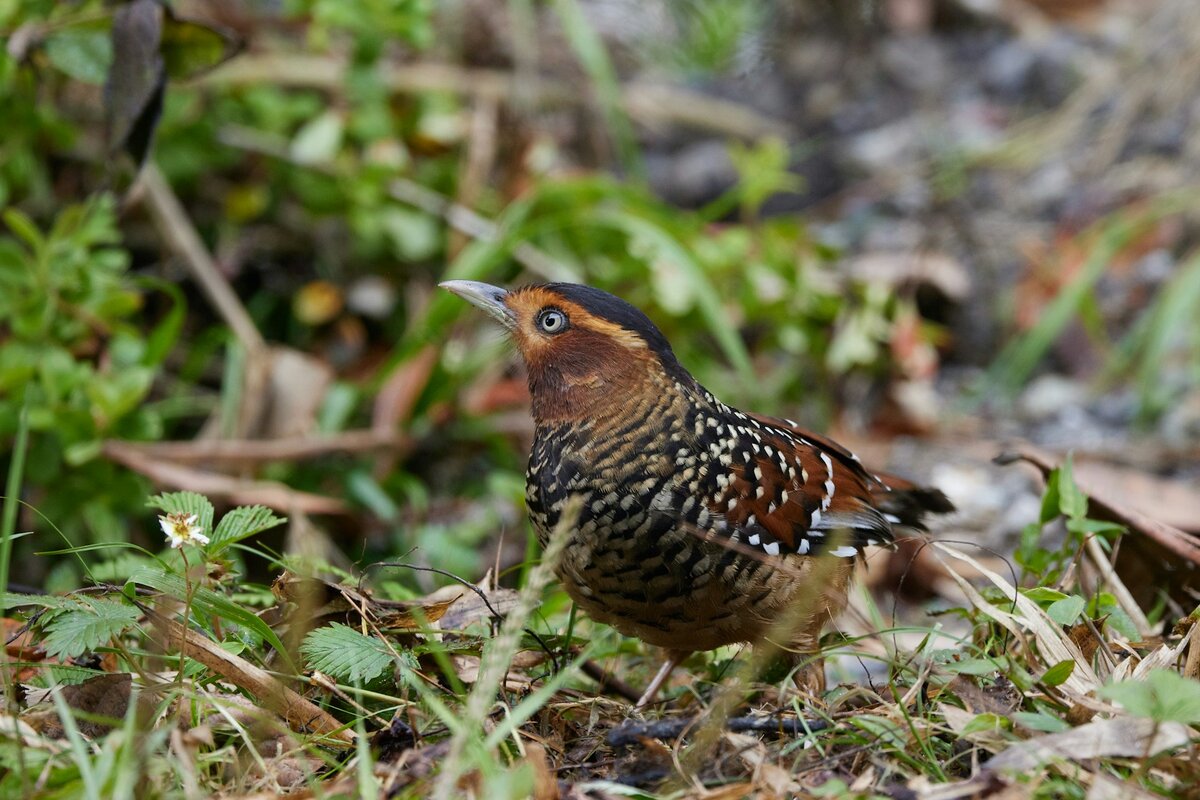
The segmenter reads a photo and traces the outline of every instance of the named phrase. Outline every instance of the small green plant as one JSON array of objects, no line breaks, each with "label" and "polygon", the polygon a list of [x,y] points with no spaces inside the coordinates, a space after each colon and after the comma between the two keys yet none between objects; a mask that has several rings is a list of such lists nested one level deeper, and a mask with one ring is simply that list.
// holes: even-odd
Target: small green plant
[{"label": "small green plant", "polygon": [[[43,511],[62,522],[63,530],[73,540],[108,540],[124,538],[121,516],[145,490],[141,482],[97,459],[105,438],[146,439],[160,436],[164,421],[144,402],[182,324],[182,299],[177,289],[156,283],[171,305],[158,324],[148,325],[143,311],[148,283],[136,281],[128,275],[129,255],[120,245],[113,198],[102,194],[89,202],[64,208],[48,230],[40,230],[31,218],[13,207],[2,212],[6,230],[0,237],[0,442],[12,442],[20,407],[27,401],[31,436],[26,475],[29,486]],[[42,496],[38,489],[52,486],[56,490]]]}]

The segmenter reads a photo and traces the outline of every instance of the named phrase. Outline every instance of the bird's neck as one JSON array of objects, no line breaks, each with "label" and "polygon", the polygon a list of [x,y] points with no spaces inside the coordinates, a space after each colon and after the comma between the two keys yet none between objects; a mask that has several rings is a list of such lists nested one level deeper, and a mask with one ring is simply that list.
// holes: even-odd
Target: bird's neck
[{"label": "bird's neck", "polygon": [[689,376],[675,377],[660,369],[647,369],[642,365],[631,365],[624,369],[618,368],[591,371],[583,374],[561,370],[552,365],[529,370],[529,386],[532,399],[532,414],[538,426],[556,426],[573,423],[594,427],[628,422],[633,415],[661,412],[664,407],[676,405],[667,401],[676,396],[684,396],[703,391]]}]

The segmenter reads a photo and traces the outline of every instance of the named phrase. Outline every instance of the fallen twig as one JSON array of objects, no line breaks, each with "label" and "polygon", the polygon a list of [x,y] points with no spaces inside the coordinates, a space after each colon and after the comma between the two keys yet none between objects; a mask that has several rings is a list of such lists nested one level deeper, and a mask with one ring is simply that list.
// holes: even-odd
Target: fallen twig
[{"label": "fallen twig", "polygon": [[135,442],[112,440],[105,443],[104,451],[108,456],[114,452],[139,454],[158,461],[185,462],[214,462],[243,464],[273,461],[291,461],[315,458],[338,452],[350,453],[381,449],[407,450],[411,445],[411,439],[403,433],[366,429],[326,435],[277,439],[238,439],[150,442]]},{"label": "fallen twig", "polygon": [[147,163],[141,172],[140,180],[145,190],[145,204],[167,244],[186,264],[199,285],[246,350],[251,353],[265,350],[266,343],[245,308],[221,273],[176,196],[155,164]]},{"label": "fallen twig", "polygon": [[140,608],[167,640],[167,646],[199,662],[249,693],[264,707],[282,716],[294,731],[309,732],[329,737],[330,742],[349,747],[354,741],[355,733],[326,712],[283,684],[271,674],[223,648],[206,637],[185,627],[176,621],[163,616],[146,605],[138,603]]},{"label": "fallen twig", "polygon": [[[630,117],[649,126],[678,125],[751,141],[766,136],[789,136],[789,125],[742,105],[681,87],[634,82],[621,87],[621,105]],[[519,84],[515,73],[503,70],[467,68],[452,64],[425,63],[411,64],[389,64],[378,67],[378,81],[392,93],[444,92],[461,94],[496,103],[519,93],[533,102],[554,105],[585,103],[590,96],[565,82],[524,74]],[[267,85],[337,91],[343,89],[350,64],[335,57],[292,54],[244,54],[201,78],[201,85]]]},{"label": "fallen twig", "polygon": [[345,503],[337,499],[293,489],[279,482],[244,480],[221,474],[192,468],[160,460],[139,449],[131,448],[120,442],[110,441],[104,445],[103,452],[105,456],[166,486],[193,491],[212,497],[223,497],[236,504],[259,504],[285,512],[299,511],[310,514],[343,514],[349,511]]},{"label": "fallen twig", "polygon": [[[610,747],[624,747],[636,743],[645,738],[664,739],[676,739],[700,721],[701,717],[683,717],[648,722],[626,721],[609,731],[605,740]],[[738,733],[773,733],[782,736],[799,736],[828,728],[831,723],[822,719],[813,719],[749,716],[745,717],[731,717],[725,720],[724,729]]]}]

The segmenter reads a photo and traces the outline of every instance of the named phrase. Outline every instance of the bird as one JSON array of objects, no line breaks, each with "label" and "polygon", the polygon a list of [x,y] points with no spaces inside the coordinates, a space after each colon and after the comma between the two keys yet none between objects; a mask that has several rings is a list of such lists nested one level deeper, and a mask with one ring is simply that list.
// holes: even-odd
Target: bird
[{"label": "bird", "polygon": [[924,528],[926,514],[951,512],[954,506],[942,492],[868,470],[850,450],[787,419],[745,412],[723,403],[697,381],[677,359],[666,337],[640,309],[605,291],[573,282],[533,284],[509,290],[477,281],[450,280],[439,285],[485,311],[506,329],[525,364],[535,430],[526,476],[526,509],[543,545],[558,524],[571,497],[578,508],[555,571],[571,600],[593,619],[664,650],[667,657],[635,707],[651,704],[677,665],[691,653],[775,636],[798,660],[797,684],[816,695],[826,689],[819,641],[823,629],[846,605],[853,568],[866,546],[892,544],[897,528]]}]

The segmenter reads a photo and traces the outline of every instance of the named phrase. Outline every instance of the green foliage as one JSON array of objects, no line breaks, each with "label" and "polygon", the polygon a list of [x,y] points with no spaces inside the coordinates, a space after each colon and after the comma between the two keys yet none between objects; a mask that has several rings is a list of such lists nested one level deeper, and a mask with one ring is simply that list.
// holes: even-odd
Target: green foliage
[{"label": "green foliage", "polygon": [[127,594],[132,594],[139,585],[156,589],[182,602],[188,602],[190,610],[208,620],[215,618],[225,620],[239,626],[250,643],[257,645],[265,642],[275,649],[287,663],[288,658],[286,649],[276,633],[251,611],[232,601],[224,595],[206,587],[190,586],[183,577],[160,567],[146,567],[136,571],[129,576],[125,589]]},{"label": "green foliage", "polygon": [[332,36],[342,36],[354,46],[357,61],[372,61],[378,57],[383,46],[389,41],[398,40],[417,47],[425,47],[431,43],[433,34],[431,23],[433,0],[359,0],[355,2],[344,2],[340,0],[289,0],[288,7],[293,14],[311,14],[315,24],[310,31],[311,42],[318,46],[329,46]]},{"label": "green foliage", "polygon": [[224,515],[212,533],[211,540],[206,549],[210,557],[217,555],[228,546],[286,522],[286,518],[275,516],[271,510],[262,506],[237,507]]},{"label": "green foliage", "polygon": [[765,46],[763,42],[753,40],[762,35],[761,26],[767,11],[765,5],[754,0],[674,0],[669,4],[679,36],[665,57],[685,72],[720,73],[734,68],[740,49]]},{"label": "green foliage", "polygon": [[185,516],[196,516],[198,525],[206,535],[212,533],[214,529],[214,508],[211,502],[204,496],[194,492],[183,491],[179,492],[165,493],[151,497],[147,502],[148,506],[162,510],[165,514],[179,514]]},{"label": "green foliage", "polygon": [[[1200,337],[1193,322],[1200,316],[1200,252],[1196,252],[1185,261],[1159,292],[1118,347],[1105,369],[1104,382],[1112,386],[1123,376],[1132,375],[1138,393],[1140,413],[1144,421],[1155,419],[1200,383]],[[1163,380],[1171,363],[1191,366],[1178,371],[1179,377],[1173,380]]]},{"label": "green foliage", "polygon": [[169,292],[174,307],[161,325],[151,325],[140,314],[145,295],[128,275],[129,255],[120,245],[113,197],[102,194],[86,203],[64,207],[48,230],[41,230],[30,217],[12,206],[2,213],[7,230],[0,238],[0,441],[12,441],[21,402],[27,397],[31,435],[27,475],[32,486],[54,486],[56,491],[43,510],[52,515],[68,507],[77,513],[61,514],[64,529],[76,535],[88,529],[98,539],[117,537],[119,524],[114,513],[130,509],[129,493],[141,493],[138,481],[107,480],[113,469],[95,460],[105,437],[146,438],[162,435],[162,419],[143,403],[177,334],[182,313],[178,291]]},{"label": "green foliage", "polygon": [[42,641],[48,655],[52,657],[71,658],[100,647],[136,624],[140,613],[137,608],[128,603],[100,598],[88,598],[78,597],[74,608],[54,615],[44,627],[45,637]]},{"label": "green foliage", "polygon": [[343,624],[333,623],[314,630],[307,635],[301,649],[309,669],[325,673],[340,681],[353,685],[367,684],[382,676],[394,664],[395,658],[390,648],[378,638],[366,635]]},{"label": "green foliage", "polygon": [[1200,681],[1187,678],[1170,669],[1154,669],[1147,673],[1144,678],[1123,681],[1100,688],[1101,695],[1118,703],[1132,714],[1151,719],[1157,722],[1177,722],[1194,726],[1200,722]]},{"label": "green foliage", "polygon": [[[1073,459],[1069,454],[1062,466],[1049,473],[1038,522],[1029,524],[1023,529],[1020,544],[1015,554],[1016,560],[1028,573],[1042,577],[1044,583],[1053,583],[1078,552],[1085,538],[1095,536],[1105,546],[1114,537],[1124,532],[1124,527],[1102,520],[1095,520],[1087,517],[1088,500],[1073,480]],[[1042,531],[1049,523],[1061,522],[1068,534],[1059,548],[1055,550],[1044,549],[1041,544]],[[1068,607],[1059,608],[1057,613],[1065,613]],[[1052,599],[1063,600],[1065,596]]]}]

